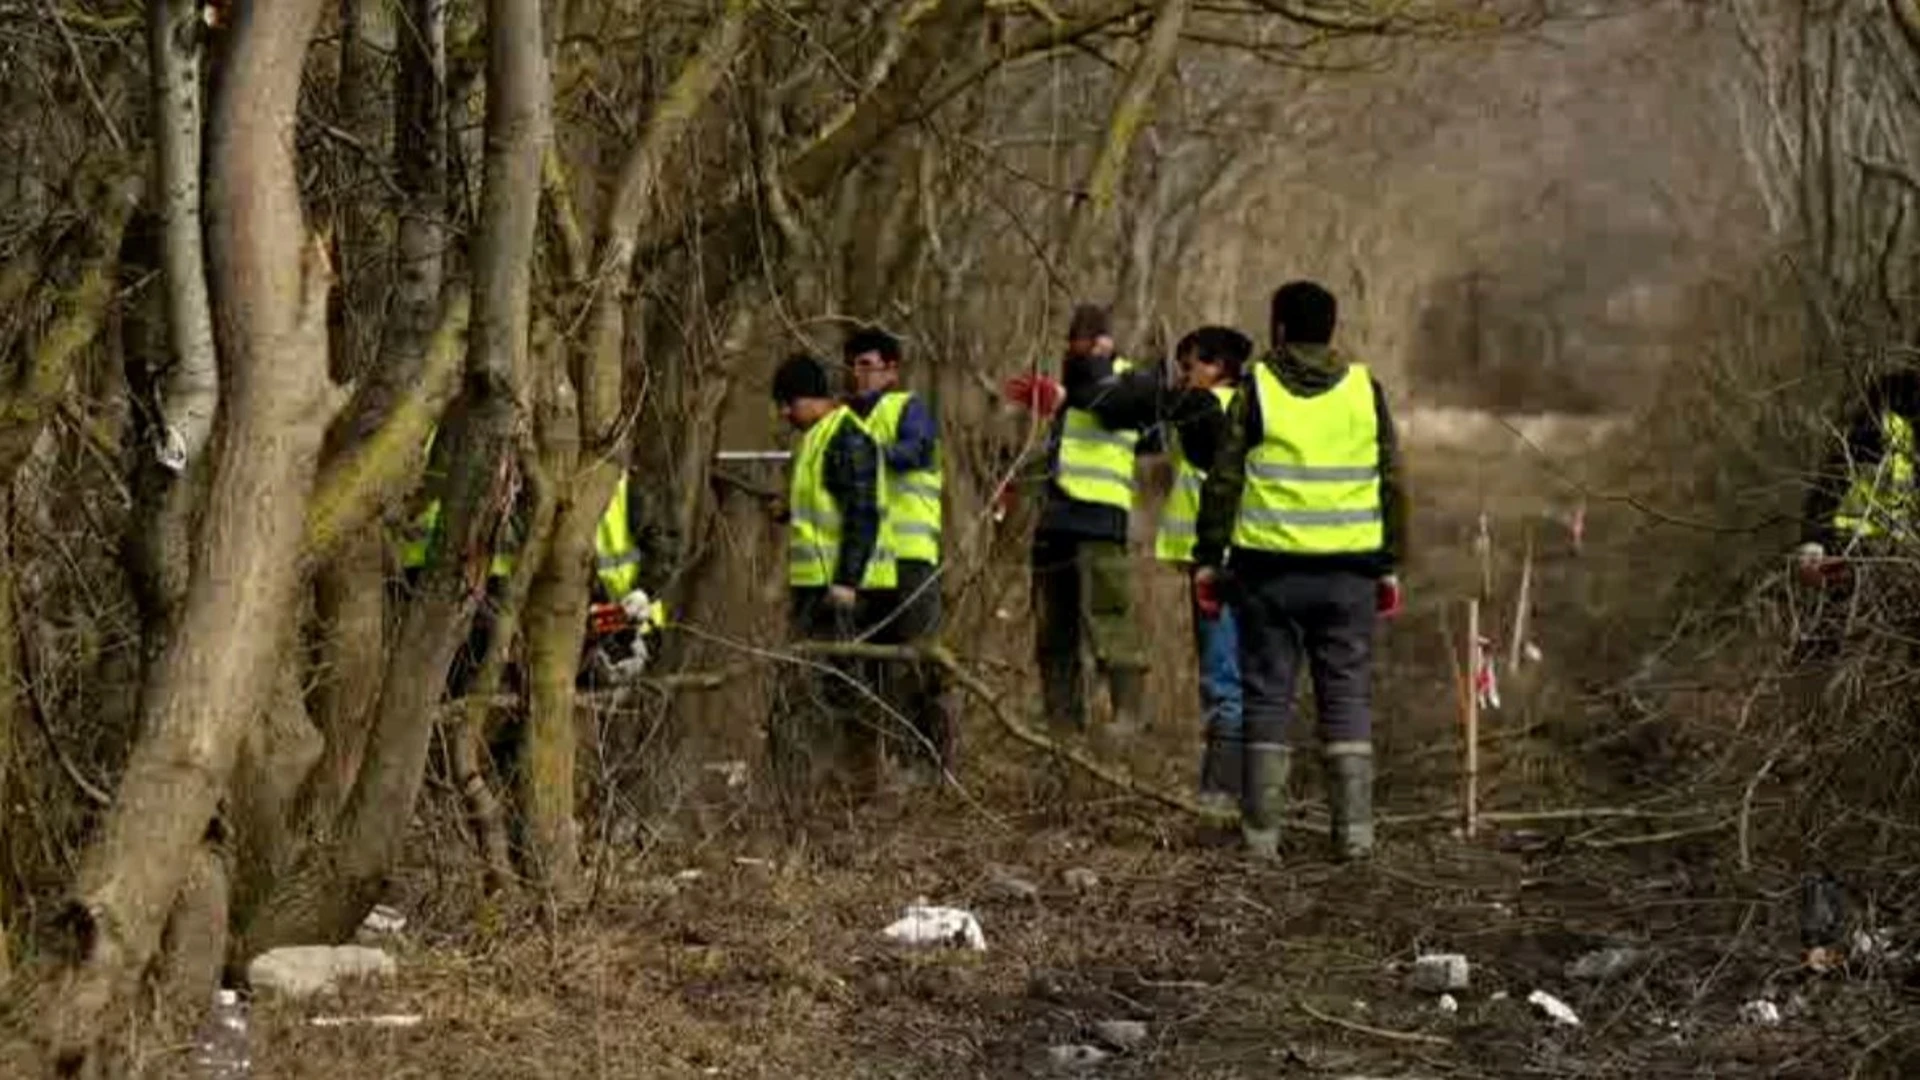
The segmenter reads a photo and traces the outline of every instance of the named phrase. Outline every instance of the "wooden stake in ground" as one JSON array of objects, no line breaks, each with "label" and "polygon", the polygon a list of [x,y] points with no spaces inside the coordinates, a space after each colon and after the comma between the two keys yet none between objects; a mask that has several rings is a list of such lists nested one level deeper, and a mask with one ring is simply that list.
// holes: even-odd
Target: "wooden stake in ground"
[{"label": "wooden stake in ground", "polygon": [[1529,525],[1525,535],[1523,563],[1514,616],[1511,626],[1511,640],[1509,654],[1509,673],[1518,673],[1523,657],[1524,645],[1528,631],[1534,552],[1533,530]]},{"label": "wooden stake in ground", "polygon": [[1493,597],[1493,571],[1490,523],[1488,513],[1483,508],[1478,518],[1474,549],[1480,565],[1481,577],[1480,600],[1490,603]]},{"label": "wooden stake in ground", "polygon": [[1464,832],[1469,839],[1477,833],[1479,695],[1474,684],[1481,666],[1480,623],[1480,600],[1471,598],[1468,603],[1468,626],[1466,659],[1469,688],[1466,707],[1465,726]]}]

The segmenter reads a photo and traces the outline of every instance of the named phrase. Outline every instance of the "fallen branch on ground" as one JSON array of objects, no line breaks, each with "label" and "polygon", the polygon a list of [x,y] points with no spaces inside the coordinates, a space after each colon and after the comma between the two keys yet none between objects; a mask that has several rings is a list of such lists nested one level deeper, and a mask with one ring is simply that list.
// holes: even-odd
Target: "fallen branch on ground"
[{"label": "fallen branch on ground", "polygon": [[1035,731],[1006,712],[998,696],[984,681],[960,665],[950,650],[941,645],[918,647],[808,641],[796,643],[793,650],[809,656],[883,660],[923,660],[937,665],[955,682],[986,705],[1003,729],[1020,742],[1073,764],[1089,774],[1122,791],[1155,801],[1216,823],[1233,824],[1240,818],[1237,811],[1223,813],[1209,810],[1190,797],[1135,778],[1080,751]]},{"label": "fallen branch on ground", "polygon": [[[1092,758],[1082,751],[1036,731],[1009,714],[992,688],[960,664],[952,651],[939,643],[922,647],[814,641],[795,642],[791,651],[806,656],[873,660],[928,661],[938,666],[957,684],[982,702],[1005,731],[1022,743],[1066,761],[1119,790],[1180,810],[1211,823],[1230,826],[1240,822],[1238,809],[1212,810],[1181,792],[1168,790]],[[1667,819],[1699,816],[1712,808],[1683,811],[1655,811],[1632,808],[1596,807],[1530,811],[1492,811],[1480,813],[1479,820],[1490,823],[1519,823],[1617,818]],[[1419,814],[1377,816],[1376,822],[1386,825],[1457,819],[1457,809]],[[1309,831],[1316,827],[1301,821],[1288,821],[1286,827]]]},{"label": "fallen branch on ground", "polygon": [[1296,1001],[1296,1005],[1309,1016],[1317,1020],[1352,1031],[1394,1041],[1444,1046],[1452,1046],[1452,1040],[1446,1037],[1414,1032],[1405,1032],[1382,1028],[1340,1018],[1320,1011],[1302,1001]]}]

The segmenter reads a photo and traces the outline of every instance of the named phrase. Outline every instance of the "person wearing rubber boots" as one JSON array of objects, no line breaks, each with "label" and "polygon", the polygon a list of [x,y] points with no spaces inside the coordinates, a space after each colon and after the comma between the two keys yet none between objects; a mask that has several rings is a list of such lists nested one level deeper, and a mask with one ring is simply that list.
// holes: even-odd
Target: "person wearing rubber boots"
[{"label": "person wearing rubber boots", "polygon": [[1124,739],[1144,726],[1147,657],[1132,611],[1132,569],[1127,548],[1129,520],[1136,496],[1135,456],[1142,434],[1140,427],[1113,424],[1101,414],[1117,379],[1133,365],[1115,355],[1109,316],[1105,308],[1083,303],[1072,312],[1060,387],[1027,376],[1009,380],[1005,396],[1018,405],[1044,411],[1036,402],[1063,399],[1050,424],[1045,495],[1031,552],[1032,600],[1036,620],[1035,649],[1047,721],[1061,731],[1085,731],[1088,715],[1082,688],[1082,647],[1088,643],[1107,682],[1113,711],[1111,734]]},{"label": "person wearing rubber boots", "polygon": [[[886,513],[898,567],[893,609],[880,615],[879,642],[906,645],[930,643],[939,636],[943,611],[939,570],[942,526],[942,464],[934,413],[920,396],[901,386],[901,343],[883,330],[867,328],[848,336],[842,353],[855,387],[851,405],[876,441],[888,476]],[[907,756],[910,776],[940,776],[954,767],[955,738],[943,700],[943,674],[936,662],[922,661],[896,666],[888,672],[891,703],[914,728]]]},{"label": "person wearing rubber boots", "polygon": [[1222,603],[1213,586],[1191,581],[1202,485],[1216,455],[1225,419],[1253,346],[1247,336],[1227,327],[1206,325],[1186,335],[1174,350],[1181,392],[1169,405],[1165,441],[1173,473],[1172,484],[1161,506],[1155,544],[1155,558],[1188,574],[1195,647],[1199,668],[1199,691],[1206,741],[1198,786],[1203,802],[1231,806],[1239,800],[1243,768],[1243,715],[1236,618],[1232,608]]},{"label": "person wearing rubber boots", "polygon": [[1274,293],[1271,308],[1272,351],[1255,364],[1228,413],[1223,438],[1203,487],[1194,555],[1196,586],[1224,591],[1237,617],[1246,738],[1241,804],[1245,847],[1256,858],[1275,858],[1283,819],[1296,679],[1303,660],[1311,673],[1326,767],[1334,853],[1342,859],[1365,859],[1373,851],[1372,650],[1375,619],[1397,614],[1401,603],[1396,570],[1404,550],[1407,513],[1395,432],[1384,391],[1368,369],[1331,345],[1338,312],[1335,298],[1319,285],[1305,281],[1286,284]]}]

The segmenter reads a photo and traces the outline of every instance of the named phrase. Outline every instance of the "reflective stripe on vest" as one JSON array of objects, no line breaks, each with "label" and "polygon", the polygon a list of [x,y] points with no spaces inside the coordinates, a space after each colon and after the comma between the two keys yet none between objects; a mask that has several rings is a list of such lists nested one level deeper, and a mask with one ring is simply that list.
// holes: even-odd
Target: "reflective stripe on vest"
[{"label": "reflective stripe on vest", "polygon": [[[1168,444],[1174,472],[1172,486],[1160,509],[1160,520],[1155,542],[1155,555],[1158,560],[1173,563],[1191,563],[1197,538],[1197,522],[1205,473],[1193,465],[1182,449],[1176,432],[1169,430]],[[1235,391],[1230,387],[1214,387],[1212,391],[1219,402],[1223,411],[1230,407]]]},{"label": "reflective stripe on vest", "polygon": [[[794,587],[823,587],[832,584],[842,539],[840,511],[825,483],[825,461],[829,445],[842,426],[849,423],[864,431],[866,426],[846,406],[839,406],[806,431],[794,456],[790,478],[788,552],[789,584]],[[887,504],[887,472],[882,466],[877,473],[879,503],[882,509],[879,536],[860,585],[864,589],[889,589],[897,586],[896,558],[884,509]]]},{"label": "reflective stripe on vest", "polygon": [[623,469],[612,498],[597,525],[595,541],[596,573],[605,595],[616,602],[638,588],[640,553],[632,535],[628,518],[628,476]]},{"label": "reflective stripe on vest", "polygon": [[1320,395],[1305,398],[1289,391],[1266,363],[1254,366],[1254,388],[1262,418],[1263,438],[1248,454],[1246,480],[1233,535],[1233,545],[1244,549],[1303,554],[1354,554],[1375,552],[1385,547],[1379,469],[1378,424],[1371,378],[1365,365],[1351,365],[1339,383]]},{"label": "reflective stripe on vest", "polygon": [[[1075,500],[1131,511],[1134,498],[1135,450],[1141,435],[1134,431],[1116,431],[1105,428],[1091,411],[1068,407],[1062,412],[1054,477],[1061,490]],[[1118,358],[1113,365],[1113,374],[1118,375],[1131,369],[1131,362]]]},{"label": "reflective stripe on vest", "polygon": [[1920,502],[1915,489],[1915,443],[1912,425],[1907,419],[1888,410],[1879,418],[1884,441],[1880,461],[1869,469],[1861,464],[1849,464],[1849,486],[1833,518],[1835,532],[1856,538],[1878,537],[1893,534],[1904,536],[1910,532]]},{"label": "reflective stripe on vest", "polygon": [[[894,473],[889,465],[889,498],[883,512],[890,523],[896,559],[933,563],[939,561],[942,520],[943,461],[936,442],[932,463],[928,468]],[[866,420],[868,429],[883,453],[898,442],[899,427],[906,407],[914,396],[909,392],[895,390],[883,394]]]}]

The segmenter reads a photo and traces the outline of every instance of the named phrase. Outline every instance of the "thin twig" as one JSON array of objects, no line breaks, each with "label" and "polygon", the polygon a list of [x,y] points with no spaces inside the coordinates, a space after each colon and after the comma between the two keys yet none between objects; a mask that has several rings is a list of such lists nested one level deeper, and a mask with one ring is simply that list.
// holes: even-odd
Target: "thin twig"
[{"label": "thin twig", "polygon": [[83,60],[77,43],[64,15],[53,7],[49,0],[41,0],[41,6],[44,13],[54,24],[72,61],[76,72],[89,100],[118,152],[125,154],[128,148],[125,140],[106,108],[103,100]]},{"label": "thin twig", "polygon": [[1751,846],[1751,812],[1754,794],[1758,786],[1774,766],[1779,754],[1777,749],[1755,773],[1745,786],[1738,821],[1739,866],[1744,873],[1752,871]]},{"label": "thin twig", "polygon": [[1303,1001],[1295,1001],[1296,1005],[1309,1016],[1320,1021],[1355,1032],[1393,1041],[1443,1046],[1452,1046],[1452,1040],[1446,1037],[1414,1032],[1395,1031],[1344,1019],[1319,1011]]},{"label": "thin twig", "polygon": [[1724,820],[1707,825],[1671,830],[1657,833],[1599,841],[1584,842],[1581,846],[1594,850],[1604,850],[1664,842],[1717,832],[1735,823],[1731,820]]}]

